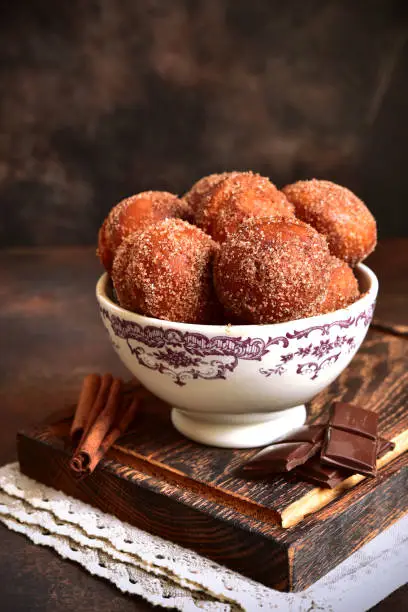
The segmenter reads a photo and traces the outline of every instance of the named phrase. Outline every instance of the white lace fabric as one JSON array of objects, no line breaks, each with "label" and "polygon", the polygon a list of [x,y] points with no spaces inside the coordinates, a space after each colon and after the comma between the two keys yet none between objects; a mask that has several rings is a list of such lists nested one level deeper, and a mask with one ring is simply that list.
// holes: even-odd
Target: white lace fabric
[{"label": "white lace fabric", "polygon": [[292,612],[304,612],[311,609],[337,612],[367,610],[405,582],[408,575],[408,517],[404,518],[358,551],[306,591],[293,594],[281,593],[246,578],[187,549],[147,533],[97,509],[24,476],[16,463],[0,468],[0,519],[8,528],[25,535],[35,543],[53,548],[60,556],[77,562],[92,574],[107,579],[123,592],[140,596],[153,604],[186,612],[200,611],[219,612],[285,610]]}]

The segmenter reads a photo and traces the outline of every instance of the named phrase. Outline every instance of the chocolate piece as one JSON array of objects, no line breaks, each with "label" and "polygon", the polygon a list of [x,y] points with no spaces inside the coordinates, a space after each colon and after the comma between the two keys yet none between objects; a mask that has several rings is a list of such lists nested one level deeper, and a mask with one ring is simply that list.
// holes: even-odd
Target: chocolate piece
[{"label": "chocolate piece", "polygon": [[352,404],[343,402],[336,402],[333,407],[333,411],[329,423],[330,426],[351,433],[359,434],[374,440],[377,438],[377,432],[378,416],[376,413],[368,411]]},{"label": "chocolate piece", "polygon": [[248,462],[239,469],[244,475],[269,476],[267,475],[291,471],[295,467],[304,463],[319,451],[322,445],[324,436],[325,426],[317,425],[306,425],[295,430],[259,452]]},{"label": "chocolate piece", "polygon": [[337,467],[322,464],[319,457],[315,456],[309,460],[303,465],[296,468],[295,471],[295,476],[299,479],[321,487],[330,488],[334,488],[344,480],[350,476],[351,472],[347,470],[336,468]]},{"label": "chocolate piece", "polygon": [[[336,467],[322,464],[319,457],[315,456],[309,460],[303,465],[294,469],[295,475],[299,479],[321,487],[330,488],[334,488],[354,473],[349,470],[337,468]],[[377,442],[377,460],[390,451],[394,449],[395,445],[394,443],[383,438],[379,438]]]},{"label": "chocolate piece", "polygon": [[327,442],[322,456],[322,460],[327,463],[341,467],[344,467],[368,475],[375,475],[376,445],[376,441],[341,430],[335,428],[329,427],[327,435]]},{"label": "chocolate piece", "polygon": [[355,472],[369,476],[376,476],[377,435],[377,415],[358,407],[344,403],[335,403],[321,453],[321,462],[341,468],[345,468]]}]

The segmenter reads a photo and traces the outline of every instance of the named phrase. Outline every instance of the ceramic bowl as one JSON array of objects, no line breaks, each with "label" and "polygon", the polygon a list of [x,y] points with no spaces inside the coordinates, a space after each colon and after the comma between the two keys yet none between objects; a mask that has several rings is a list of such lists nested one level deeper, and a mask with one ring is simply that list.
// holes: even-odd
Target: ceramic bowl
[{"label": "ceramic bowl", "polygon": [[377,277],[367,266],[360,264],[356,269],[362,297],[350,306],[327,314],[276,324],[256,325],[199,325],[174,322],[147,317],[123,309],[113,301],[111,282],[105,273],[97,283],[96,293],[103,321],[115,349],[124,364],[145,387],[172,406],[172,422],[181,433],[194,440],[209,445],[234,448],[263,446],[304,423],[306,416],[305,404],[336,379],[350,362],[362,343],[373,315],[378,288]]}]

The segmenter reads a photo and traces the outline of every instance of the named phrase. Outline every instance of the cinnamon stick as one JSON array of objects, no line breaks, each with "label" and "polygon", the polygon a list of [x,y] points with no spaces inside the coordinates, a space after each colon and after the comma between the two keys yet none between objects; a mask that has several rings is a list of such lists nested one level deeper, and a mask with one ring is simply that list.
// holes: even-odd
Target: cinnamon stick
[{"label": "cinnamon stick", "polygon": [[88,413],[82,435],[79,442],[78,446],[81,446],[89,433],[97,418],[100,414],[106,404],[111,387],[113,379],[112,375],[108,373],[102,376],[101,381],[97,395],[93,403],[88,406]]},{"label": "cinnamon stick", "polygon": [[98,393],[101,383],[101,377],[96,374],[91,374],[86,376],[83,382],[79,398],[70,432],[70,436],[73,443],[76,446],[81,439],[86,428],[90,410],[94,403]]},{"label": "cinnamon stick", "polygon": [[131,423],[134,419],[140,407],[140,404],[144,394],[143,393],[136,393],[132,399],[124,398],[123,406],[115,424],[105,437],[102,442],[98,450],[92,457],[86,470],[87,475],[88,474],[92,473],[100,461],[115,442],[119,438],[124,434]]},{"label": "cinnamon stick", "polygon": [[[104,438],[115,422],[122,399],[122,379],[114,379],[110,387],[106,403],[101,410],[92,425],[88,424],[88,428],[83,437],[70,463],[71,469],[76,472],[82,474],[87,471],[92,460],[98,451],[101,444]],[[96,403],[98,402],[94,402],[93,411]]]}]

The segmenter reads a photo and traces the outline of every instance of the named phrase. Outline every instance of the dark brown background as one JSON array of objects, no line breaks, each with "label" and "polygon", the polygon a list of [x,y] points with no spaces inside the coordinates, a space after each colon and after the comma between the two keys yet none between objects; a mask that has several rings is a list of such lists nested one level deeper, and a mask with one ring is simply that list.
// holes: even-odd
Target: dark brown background
[{"label": "dark brown background", "polygon": [[303,177],[326,177],[352,187],[369,204],[379,221],[381,235],[408,235],[408,217],[405,213],[408,190],[405,173],[408,132],[404,113],[408,100],[407,12],[405,0],[250,0],[138,0],[61,0],[23,0],[2,4],[0,27],[0,245],[93,244],[97,227],[109,207],[129,193],[153,187],[182,192],[202,174],[225,169],[253,169],[270,176],[279,185]]}]

